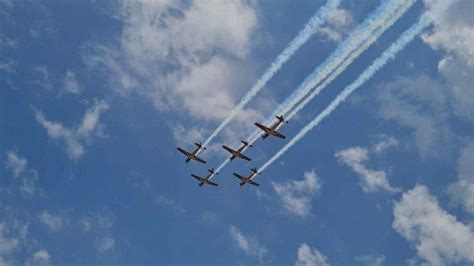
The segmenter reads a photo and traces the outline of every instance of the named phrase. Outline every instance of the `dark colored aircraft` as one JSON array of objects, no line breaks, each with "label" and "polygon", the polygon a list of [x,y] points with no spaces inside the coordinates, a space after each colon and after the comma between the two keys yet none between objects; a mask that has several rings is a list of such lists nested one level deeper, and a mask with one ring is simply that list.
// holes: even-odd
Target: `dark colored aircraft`
[{"label": "dark colored aircraft", "polygon": [[185,155],[186,155],[187,159],[185,160],[187,164],[188,163],[192,160],[195,160],[204,164],[207,162],[203,160],[197,156],[197,153],[202,149],[206,150],[205,149],[207,148],[203,147],[201,143],[196,143],[194,144],[198,147],[192,152],[188,152],[179,147],[176,149],[179,151]]},{"label": "dark colored aircraft", "polygon": [[265,132],[263,136],[262,134],[262,138],[264,139],[271,135],[277,137],[284,139],[286,138],[286,137],[277,131],[278,127],[284,122],[289,123],[282,117],[284,116],[277,116],[275,117],[279,120],[277,121],[269,127],[267,127],[258,123],[255,123],[256,126]]},{"label": "dark colored aircraft", "polygon": [[235,150],[224,145],[222,147],[230,153],[233,155],[230,158],[231,161],[237,157],[248,161],[251,161],[251,159],[245,155],[243,154],[243,150],[247,147],[253,147],[247,142],[242,140],[243,145],[237,150]]},{"label": "dark colored aircraft", "polygon": [[197,179],[200,183],[198,184],[200,187],[205,184],[216,186],[218,186],[219,185],[215,183],[208,179],[214,175],[216,175],[219,173],[215,173],[213,168],[212,168],[208,170],[209,172],[209,174],[205,177],[200,177],[196,175],[192,174],[190,175],[194,178]]},{"label": "dark colored aircraft", "polygon": [[240,175],[236,173],[234,173],[232,174],[241,180],[240,185],[241,186],[245,185],[246,184],[251,184],[257,186],[259,186],[260,185],[252,180],[258,173],[256,168],[252,168],[251,170],[252,172],[249,176],[245,177]]}]

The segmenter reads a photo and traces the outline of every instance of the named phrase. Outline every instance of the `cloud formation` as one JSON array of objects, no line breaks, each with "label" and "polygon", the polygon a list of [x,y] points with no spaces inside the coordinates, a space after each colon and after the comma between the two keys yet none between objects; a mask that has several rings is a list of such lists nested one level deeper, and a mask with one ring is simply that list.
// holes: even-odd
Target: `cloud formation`
[{"label": "cloud formation", "polygon": [[459,181],[449,184],[447,191],[451,198],[454,203],[463,205],[464,210],[474,215],[474,148],[474,141],[470,140],[465,146],[462,150],[459,157],[458,162],[457,170]]},{"label": "cloud formation", "polygon": [[319,35],[320,35],[325,39],[330,41],[337,42],[341,41],[344,36],[350,33],[354,25],[352,14],[347,10],[340,8],[333,10],[328,19],[326,26],[322,27],[318,30]]},{"label": "cloud formation", "polygon": [[305,243],[303,243],[299,246],[297,254],[297,259],[295,263],[295,266],[329,266],[329,263],[327,261],[327,257],[323,255],[320,251],[315,248],[312,248]]},{"label": "cloud formation", "polygon": [[256,239],[250,236],[244,234],[235,226],[231,225],[229,228],[229,233],[236,247],[237,247],[246,254],[253,257],[257,258],[261,263],[268,252],[265,247],[261,246]]},{"label": "cloud formation", "polygon": [[402,198],[395,204],[393,213],[394,217],[393,228],[407,240],[410,244],[416,248],[418,256],[433,266],[451,264],[463,262],[474,263],[474,232],[471,228],[457,220],[455,216],[451,215],[440,207],[436,198],[431,195],[427,187],[421,185],[417,185],[412,189],[403,194]]},{"label": "cloud formation", "polygon": [[47,226],[51,231],[58,231],[62,229],[64,225],[64,221],[62,217],[59,215],[54,215],[47,211],[47,210],[43,210],[38,216],[40,221],[41,222]]},{"label": "cloud formation", "polygon": [[96,136],[101,136],[102,132],[102,126],[99,121],[101,115],[110,108],[104,101],[96,101],[93,106],[86,111],[81,123],[74,129],[67,128],[58,122],[49,121],[41,111],[35,109],[35,115],[37,122],[45,128],[49,137],[55,140],[65,142],[67,153],[70,159],[75,160],[79,159],[85,152],[85,145],[91,142],[92,138]]},{"label": "cloud formation", "polygon": [[335,156],[339,159],[339,161],[349,166],[355,172],[359,175],[362,187],[364,192],[368,193],[380,191],[385,191],[391,193],[395,193],[400,191],[399,189],[391,186],[387,177],[386,173],[384,171],[368,169],[365,164],[369,159],[369,150],[365,148],[357,146],[342,150],[336,152]]},{"label": "cloud formation", "polygon": [[[92,44],[84,53],[84,62],[94,71],[102,71],[120,95],[137,94],[149,99],[159,111],[165,111],[187,116],[202,122],[219,122],[227,116],[243,93],[242,87],[250,87],[253,77],[253,61],[250,55],[253,36],[258,27],[257,11],[252,1],[240,0],[221,1],[215,0],[170,1],[122,0],[115,14],[124,24],[117,43],[105,44]],[[262,111],[269,111],[273,106],[272,96],[262,98],[262,104],[242,111],[236,118],[237,125],[232,124],[230,129],[225,129],[224,136],[240,137],[252,126],[244,122],[250,120],[260,120]],[[208,127],[195,123],[186,123],[185,130],[200,130]]]},{"label": "cloud formation", "polygon": [[314,170],[304,173],[304,179],[299,181],[293,180],[283,183],[272,182],[273,188],[280,199],[282,201],[284,210],[289,214],[298,216],[303,217],[309,215],[311,212],[311,200],[314,195],[319,192],[321,188],[321,184],[319,178],[316,174]]},{"label": "cloud formation", "polygon": [[38,180],[38,173],[36,169],[30,168],[28,166],[28,160],[15,152],[16,151],[8,151],[6,155],[5,168],[10,171],[16,181],[17,179],[22,184],[20,184],[14,188],[17,189],[23,194],[29,196],[40,196],[44,193],[37,187],[36,183]]}]

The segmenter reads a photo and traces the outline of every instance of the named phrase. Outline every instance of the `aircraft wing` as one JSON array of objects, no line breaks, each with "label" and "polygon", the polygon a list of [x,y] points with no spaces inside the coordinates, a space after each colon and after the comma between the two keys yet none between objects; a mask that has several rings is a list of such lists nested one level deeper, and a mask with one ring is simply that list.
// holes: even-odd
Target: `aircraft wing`
[{"label": "aircraft wing", "polygon": [[236,153],[236,151],[224,145],[222,147],[226,150],[232,154]]},{"label": "aircraft wing", "polygon": [[195,160],[204,164],[207,162],[198,157],[196,157]]},{"label": "aircraft wing", "polygon": [[241,154],[240,155],[239,157],[245,160],[250,161],[251,161],[251,159],[245,155]]},{"label": "aircraft wing", "polygon": [[182,153],[189,157],[190,155],[190,153],[178,147],[177,150]]},{"label": "aircraft wing", "polygon": [[243,181],[244,179],[244,177],[238,174],[234,173],[232,174],[238,178]]},{"label": "aircraft wing", "polygon": [[280,138],[285,139],[286,137],[280,133],[276,131],[274,131],[273,135]]},{"label": "aircraft wing", "polygon": [[210,185],[217,186],[219,185],[211,181],[208,181],[209,186]]},{"label": "aircraft wing", "polygon": [[250,180],[249,183],[256,186],[260,186],[260,185],[252,180]]},{"label": "aircraft wing", "polygon": [[255,123],[255,127],[256,126],[262,130],[266,132],[270,130],[269,128],[261,124],[257,123]]},{"label": "aircraft wing", "polygon": [[191,176],[201,182],[202,180],[202,178],[193,174],[191,174]]}]

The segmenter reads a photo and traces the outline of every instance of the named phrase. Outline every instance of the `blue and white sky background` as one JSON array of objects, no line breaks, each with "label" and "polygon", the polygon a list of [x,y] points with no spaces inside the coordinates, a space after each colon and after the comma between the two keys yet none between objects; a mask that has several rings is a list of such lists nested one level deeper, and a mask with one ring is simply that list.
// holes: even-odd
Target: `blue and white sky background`
[{"label": "blue and white sky background", "polygon": [[252,265],[474,265],[474,0],[453,0],[449,8],[437,11],[432,24],[313,130],[255,179],[261,186],[239,186],[233,172],[247,175],[252,167],[260,167],[291,139],[424,13],[436,8],[437,0],[418,0],[403,16],[280,131],[288,138],[259,140],[246,153],[253,161],[234,160],[213,179],[220,187],[198,186],[190,174],[205,175],[209,167],[217,167],[227,156],[221,145],[235,147],[254,130],[253,122],[263,122],[310,73],[328,57],[349,34],[381,4],[377,0],[343,0],[311,37],[200,155],[208,164],[184,163],[184,156],[176,151],[177,145],[191,151],[195,142],[204,142],[266,69],[326,1],[320,0],[109,0],[0,0],[0,265],[121,264]]}]

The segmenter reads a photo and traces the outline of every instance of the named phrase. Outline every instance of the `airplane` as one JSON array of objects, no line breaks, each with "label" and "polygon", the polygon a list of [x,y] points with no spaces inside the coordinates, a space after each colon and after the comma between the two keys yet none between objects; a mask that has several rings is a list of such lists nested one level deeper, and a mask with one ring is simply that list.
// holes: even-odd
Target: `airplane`
[{"label": "airplane", "polygon": [[284,139],[287,138],[276,130],[283,122],[289,123],[282,117],[284,116],[277,116],[275,117],[279,120],[277,121],[269,127],[267,127],[258,123],[255,123],[256,126],[265,132],[265,134],[261,136],[264,139],[271,135],[277,137]]},{"label": "airplane", "polygon": [[179,147],[178,146],[177,150],[185,155],[186,155],[187,159],[186,158],[185,162],[188,163],[192,160],[195,160],[204,164],[207,162],[203,160],[197,156],[197,153],[202,149],[206,150],[206,148],[201,145],[203,144],[199,143],[195,143],[195,144],[197,147],[192,153],[188,152]]},{"label": "airplane", "polygon": [[224,145],[222,147],[226,150],[232,154],[232,155],[230,158],[231,161],[236,158],[241,158],[248,161],[251,161],[251,159],[242,153],[245,148],[248,147],[253,147],[249,143],[243,140],[242,141],[240,141],[244,144],[237,150],[233,150],[233,149],[228,147]]},{"label": "airplane", "polygon": [[208,179],[214,175],[216,175],[219,173],[215,173],[213,168],[212,168],[208,170],[209,172],[209,174],[205,177],[204,178],[202,177],[196,176],[198,175],[191,174],[192,177],[196,179],[201,183],[197,184],[201,187],[205,184],[216,186],[218,186],[219,185],[215,183]]},{"label": "airplane", "polygon": [[240,185],[241,186],[245,185],[246,184],[251,184],[257,186],[259,186],[259,184],[253,181],[252,178],[254,178],[257,174],[261,174],[259,173],[258,173],[256,168],[253,168],[251,169],[252,173],[247,177],[242,176],[236,173],[234,173],[232,174],[241,180]]}]

